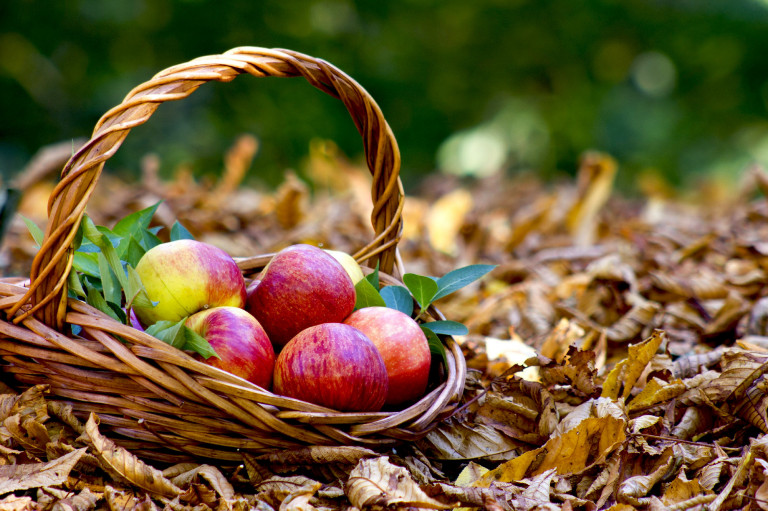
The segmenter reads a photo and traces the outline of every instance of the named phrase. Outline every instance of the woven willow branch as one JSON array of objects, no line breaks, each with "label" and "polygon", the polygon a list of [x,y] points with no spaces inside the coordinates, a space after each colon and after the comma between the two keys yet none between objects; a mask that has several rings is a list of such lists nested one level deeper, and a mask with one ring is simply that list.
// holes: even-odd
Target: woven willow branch
[{"label": "woven willow branch", "polygon": [[63,328],[67,302],[67,277],[73,261],[72,243],[90,197],[106,161],[114,155],[131,129],[146,122],[161,103],[185,98],[207,81],[227,82],[244,73],[259,77],[303,77],[313,86],[342,101],[347,108],[362,138],[368,167],[373,176],[371,221],[375,234],[374,240],[354,254],[359,261],[377,258],[383,271],[392,272],[396,258],[396,247],[402,228],[403,189],[399,179],[400,155],[396,140],[380,109],[371,96],[355,81],[337,68],[322,60],[292,51],[241,46],[223,54],[202,57],[161,71],[150,80],[132,90],[120,104],[106,113],[97,124],[91,138],[69,161],[62,172],[61,180],[52,193],[48,204],[49,219],[43,244],[32,265],[29,291],[16,302],[4,301],[0,304],[18,324],[31,314],[44,323],[59,329]]}]

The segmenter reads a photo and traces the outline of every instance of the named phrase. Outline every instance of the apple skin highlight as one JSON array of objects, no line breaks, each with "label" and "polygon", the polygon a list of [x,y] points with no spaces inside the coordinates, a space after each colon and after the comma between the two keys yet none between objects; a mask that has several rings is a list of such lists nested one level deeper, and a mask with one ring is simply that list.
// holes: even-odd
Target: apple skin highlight
[{"label": "apple skin highlight", "polygon": [[143,325],[148,326],[162,320],[171,321],[178,321],[203,309],[221,306],[244,307],[246,293],[244,279],[234,260],[224,251],[212,245],[192,240],[179,240],[158,245],[146,252],[137,265],[136,270],[147,292],[149,299],[159,303],[154,307],[134,307],[137,316]]},{"label": "apple skin highlight", "polygon": [[412,402],[423,396],[428,383],[431,361],[431,355],[427,339],[417,322],[402,312],[384,307],[369,307],[356,310],[343,322],[360,330],[373,342],[382,356],[389,378],[389,389],[385,405],[399,405]]},{"label": "apple skin highlight", "polygon": [[340,411],[352,411],[363,412],[381,410],[387,395],[388,379],[382,358],[375,346],[362,332],[350,326],[339,323],[326,323],[305,329],[290,341],[279,354],[276,360],[273,385],[276,393],[316,404]]},{"label": "apple skin highlight", "polygon": [[274,256],[260,276],[261,280],[248,296],[246,308],[262,325],[277,349],[289,342],[293,337],[306,328],[324,323],[341,323],[354,309],[356,295],[352,280],[339,262],[323,250],[306,244],[299,244],[283,249]]}]

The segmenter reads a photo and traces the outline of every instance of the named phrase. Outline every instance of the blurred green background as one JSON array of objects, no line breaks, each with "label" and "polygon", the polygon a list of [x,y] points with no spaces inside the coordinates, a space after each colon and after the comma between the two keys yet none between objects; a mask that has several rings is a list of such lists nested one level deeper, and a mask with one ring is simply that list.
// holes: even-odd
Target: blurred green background
[{"label": "blurred green background", "polygon": [[[142,0],[127,1],[71,0],[65,2],[9,0],[0,3],[0,169],[6,178],[19,171],[38,147],[88,135],[101,114],[116,104],[132,88],[167,66],[241,45],[289,48],[329,60],[359,81],[377,100],[400,142],[406,184],[412,186],[434,170],[472,175],[532,170],[548,178],[574,172],[581,152],[595,148],[612,154],[620,163],[619,184],[631,190],[639,174],[652,168],[680,187],[712,174],[736,178],[749,164],[768,163],[768,64],[768,0],[713,1],[593,0],[393,0],[386,2],[356,2],[349,0],[246,1]],[[229,84],[209,84],[181,103],[163,105],[148,124],[134,130],[108,168],[137,176],[141,155],[157,151],[168,175],[181,163],[188,163],[200,174],[219,170],[225,149],[243,132],[256,134],[263,142],[251,175],[268,184],[278,183],[285,168],[300,168],[312,137],[333,139],[349,157],[359,158],[362,144],[342,104],[298,80],[240,78]]]}]

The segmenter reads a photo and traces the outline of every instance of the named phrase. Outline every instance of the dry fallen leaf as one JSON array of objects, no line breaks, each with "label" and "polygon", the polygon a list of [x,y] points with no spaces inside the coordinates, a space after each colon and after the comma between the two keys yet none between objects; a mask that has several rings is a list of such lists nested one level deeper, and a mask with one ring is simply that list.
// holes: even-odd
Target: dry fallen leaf
[{"label": "dry fallen leaf", "polygon": [[52,461],[45,463],[35,463],[0,466],[0,494],[41,487],[58,485],[67,481],[71,471],[88,449],[81,448]]},{"label": "dry fallen leaf", "polygon": [[118,446],[99,432],[98,427],[98,421],[95,415],[91,414],[85,426],[85,431],[80,439],[89,445],[91,450],[101,463],[102,468],[118,480],[125,481],[147,492],[173,498],[181,494],[182,490],[165,477],[162,472],[147,464],[125,449]]},{"label": "dry fallen leaf", "polygon": [[353,505],[361,509],[376,507],[382,508],[407,506],[416,508],[439,509],[450,509],[456,506],[438,501],[428,496],[416,483],[405,469],[394,465],[390,463],[388,457],[380,457],[361,460],[351,473],[349,478],[345,485],[345,492]]}]

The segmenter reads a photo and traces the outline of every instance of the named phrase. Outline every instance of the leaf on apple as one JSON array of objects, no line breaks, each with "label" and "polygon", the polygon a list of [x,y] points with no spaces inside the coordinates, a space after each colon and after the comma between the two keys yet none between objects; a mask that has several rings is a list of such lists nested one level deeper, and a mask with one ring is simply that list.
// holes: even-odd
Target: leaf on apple
[{"label": "leaf on apple", "polygon": [[394,285],[390,286],[386,286],[381,289],[380,294],[386,305],[386,307],[397,310],[411,316],[413,312],[413,298],[407,289],[402,286]]},{"label": "leaf on apple", "polygon": [[184,326],[185,319],[178,322],[166,321],[160,321],[146,328],[145,332],[170,345],[179,349],[182,349],[186,341],[186,337],[182,329]]},{"label": "leaf on apple", "polygon": [[356,310],[362,308],[376,306],[386,306],[386,304],[379,292],[366,277],[358,282],[355,286],[356,299],[355,308]]},{"label": "leaf on apple", "polygon": [[160,321],[148,327],[145,332],[168,344],[179,349],[192,351],[197,353],[207,359],[213,356],[220,358],[207,340],[185,325],[187,317],[177,322],[169,321]]}]

